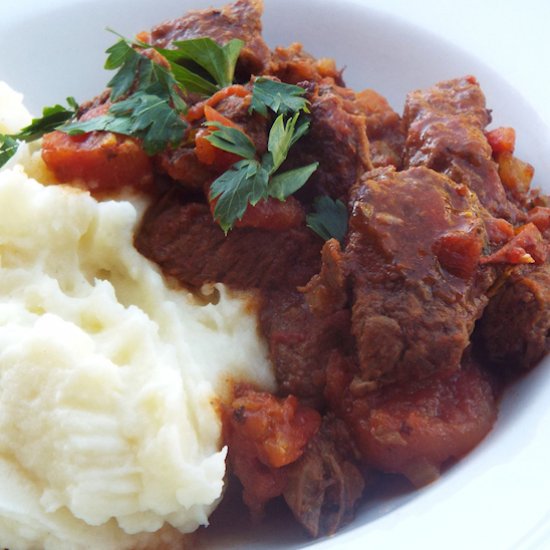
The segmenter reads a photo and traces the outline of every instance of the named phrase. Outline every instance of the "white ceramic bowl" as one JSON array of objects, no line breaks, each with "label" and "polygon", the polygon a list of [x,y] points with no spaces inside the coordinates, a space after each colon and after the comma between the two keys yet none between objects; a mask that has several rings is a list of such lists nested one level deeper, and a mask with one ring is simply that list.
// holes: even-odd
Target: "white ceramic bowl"
[{"label": "white ceramic bowl", "polygon": [[[458,3],[447,1],[402,4],[399,0],[266,0],[264,35],[271,46],[300,40],[313,55],[334,57],[339,66],[345,66],[346,82],[356,89],[371,87],[386,95],[396,110],[401,110],[406,92],[448,78],[472,73],[479,79],[493,111],[494,125],[515,126],[518,136],[518,155],[536,166],[536,183],[550,192],[550,112],[541,89],[541,70],[550,52],[550,40],[540,23],[549,11],[545,0],[531,1],[530,11],[517,15],[526,43],[516,33],[514,46],[504,41],[517,26],[512,2],[489,2],[489,6],[470,1]],[[243,519],[243,525],[219,525],[205,544],[210,548],[282,548],[311,547],[317,549],[342,548],[451,550],[456,549],[550,549],[550,361],[545,362],[505,393],[498,422],[487,438],[471,453],[435,483],[417,492],[388,491],[366,501],[352,524],[330,539],[310,542],[287,520],[279,520],[268,527],[252,528]],[[4,0],[0,4],[0,77],[25,94],[27,106],[37,115],[43,106],[62,101],[70,94],[81,100],[94,96],[109,78],[103,70],[104,51],[114,40],[104,29],[110,26],[128,37],[163,20],[183,14],[188,9],[210,6],[211,0]],[[532,63],[533,71],[514,71],[511,63]],[[475,53],[475,44],[492,46]],[[532,29],[540,45],[533,47]],[[490,32],[490,41],[479,33]],[[441,38],[446,33],[453,42]]]}]

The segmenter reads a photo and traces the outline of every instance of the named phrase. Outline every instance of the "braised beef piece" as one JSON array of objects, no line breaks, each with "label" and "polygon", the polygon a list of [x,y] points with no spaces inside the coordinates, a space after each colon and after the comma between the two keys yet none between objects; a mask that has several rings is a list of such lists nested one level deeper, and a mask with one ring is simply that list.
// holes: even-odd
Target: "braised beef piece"
[{"label": "braised beef piece", "polygon": [[513,368],[531,368],[550,352],[550,264],[546,263],[540,265],[525,265],[506,268],[496,286],[496,292],[490,301],[479,324],[477,335],[481,340],[489,359],[494,363],[506,365]]},{"label": "braised beef piece", "polygon": [[405,131],[401,117],[394,111],[384,97],[372,89],[366,89],[356,94],[356,103],[366,116],[367,134],[369,140],[371,161],[374,168],[392,165],[398,169],[402,169],[405,139]]},{"label": "braised beef piece", "polygon": [[312,312],[319,316],[326,315],[339,311],[346,308],[349,302],[348,276],[346,263],[341,248],[340,244],[336,239],[332,238],[324,243],[321,253],[321,259],[322,263],[320,273],[315,275],[301,290],[303,293],[309,308]]},{"label": "braised beef piece", "polygon": [[270,357],[274,365],[280,392],[284,394],[289,393],[298,396],[307,403],[320,409],[324,406],[324,392],[326,381],[326,369],[332,353],[354,348],[351,334],[349,301],[346,276],[343,256],[338,242],[332,238],[324,244],[321,255],[322,265],[320,273],[313,276],[307,284],[296,291],[283,290],[266,294],[260,316],[261,329],[269,344]]},{"label": "braised beef piece", "polygon": [[319,82],[326,78],[332,79],[334,83],[340,86],[344,86],[344,82],[342,76],[342,71],[337,69],[334,60],[329,58],[324,58],[318,59],[304,51],[302,44],[298,43],[294,43],[287,47],[276,47],[272,53],[271,61],[267,69],[266,73],[279,79],[284,82],[292,84],[297,84],[303,81]]},{"label": "braised beef piece", "polygon": [[350,202],[352,210],[345,256],[353,287],[352,330],[356,342],[358,359],[364,380],[376,385],[394,382],[420,379],[439,371],[452,371],[457,369],[475,323],[487,302],[486,291],[494,278],[492,268],[479,268],[479,260],[487,239],[479,201],[467,188],[427,168],[420,167],[401,172],[389,168],[368,172],[353,190]]},{"label": "braised beef piece", "polygon": [[175,149],[166,150],[155,157],[155,165],[159,173],[165,174],[180,184],[191,190],[200,191],[204,189],[205,182],[212,181],[217,177],[214,169],[200,162],[197,157],[194,144],[194,140],[190,139],[189,143],[182,145]]},{"label": "braised beef piece", "polygon": [[324,402],[325,374],[327,362],[332,351],[351,344],[349,310],[344,308],[322,315],[317,315],[311,311],[302,292],[283,289],[278,291],[264,292],[264,299],[260,314],[260,327],[268,342],[270,358],[274,366],[279,390],[283,395],[290,394],[298,396],[303,402],[321,409]]},{"label": "braised beef piece", "polygon": [[356,506],[364,490],[366,467],[359,467],[360,459],[344,422],[329,414],[323,418],[321,429],[308,444],[304,453],[300,459],[287,467],[288,484],[283,494],[286,501],[296,518],[306,529],[312,537],[332,535],[340,528],[353,519]]},{"label": "braised beef piece", "polygon": [[320,239],[305,226],[287,231],[272,231],[259,229],[235,228],[226,236],[212,218],[209,208],[205,203],[187,202],[187,198],[176,191],[171,191],[150,208],[146,213],[135,239],[135,247],[145,256],[158,264],[166,275],[173,277],[185,286],[199,287],[204,283],[221,282],[238,289],[292,289],[305,284],[320,268]]},{"label": "braised beef piece", "polygon": [[265,293],[260,318],[262,332],[267,338],[271,359],[274,365],[280,391],[298,396],[311,405],[321,409],[325,401],[324,394],[326,379],[326,369],[332,353],[353,347],[353,339],[351,335],[351,320],[344,260],[338,241],[331,239],[324,244],[321,254],[322,264],[320,273],[313,276],[307,284],[296,291],[286,289],[282,291]]},{"label": "braised beef piece", "polygon": [[523,214],[508,198],[499,177],[497,165],[492,158],[492,150],[483,132],[490,119],[490,114],[485,105],[485,98],[477,81],[472,76],[441,82],[429,88],[412,92],[407,96],[403,118],[407,132],[405,151],[405,167],[426,166],[446,175],[458,183],[463,183],[476,193],[482,205],[495,217],[501,217],[515,223],[523,219]]},{"label": "braised beef piece", "polygon": [[311,123],[309,131],[290,152],[285,167],[290,168],[319,161],[319,166],[310,178],[306,186],[296,194],[302,199],[309,202],[318,195],[327,195],[347,201],[349,190],[362,174],[366,170],[371,168],[369,153],[369,146],[366,133],[366,117],[358,108],[355,102],[355,94],[352,90],[334,85],[331,79],[326,79],[319,83],[299,83],[307,89],[306,97],[310,101]]},{"label": "braised beef piece", "polygon": [[214,223],[208,205],[188,202],[184,196],[172,190],[146,213],[135,241],[136,248],[144,255],[159,265],[165,274],[173,277],[183,285],[198,288],[207,282],[222,282],[236,289],[261,289],[260,328],[266,338],[281,394],[294,394],[313,405],[321,406],[323,402],[324,374],[327,357],[331,350],[349,342],[349,311],[344,308],[336,308],[320,316],[314,315],[306,303],[306,295],[299,291],[321,268],[321,240],[305,226],[285,232],[243,228],[235,228],[227,235]]},{"label": "braised beef piece", "polygon": [[261,16],[263,12],[263,0],[238,0],[221,8],[191,11],[181,18],[166,22],[152,29],[151,36],[153,45],[169,49],[171,42],[203,37],[209,37],[222,45],[233,39],[242,39],[245,43],[240,54],[237,69],[237,76],[247,81],[251,75],[261,73],[268,64],[270,57],[270,51],[261,35],[262,28],[261,21]]}]

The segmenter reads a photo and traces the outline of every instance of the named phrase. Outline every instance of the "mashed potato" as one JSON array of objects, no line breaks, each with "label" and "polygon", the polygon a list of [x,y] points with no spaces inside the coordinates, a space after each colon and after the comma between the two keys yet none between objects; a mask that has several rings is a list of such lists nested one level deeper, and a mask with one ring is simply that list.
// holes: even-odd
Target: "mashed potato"
[{"label": "mashed potato", "polygon": [[[256,322],[245,300],[230,296],[223,286],[214,288],[216,299],[204,304],[186,292],[171,289],[155,266],[138,254],[131,242],[141,206],[128,201],[98,202],[84,192],[62,185],[43,185],[27,175],[25,165],[33,155],[23,149],[0,173],[0,546],[16,550],[28,549],[172,547],[185,534],[204,524],[222,495],[226,452],[221,446],[221,425],[215,404],[232,379],[249,381],[270,390],[275,385],[264,347],[257,334]],[[0,102],[13,112],[18,100],[0,87]],[[4,131],[11,130],[6,117],[0,116]]]}]

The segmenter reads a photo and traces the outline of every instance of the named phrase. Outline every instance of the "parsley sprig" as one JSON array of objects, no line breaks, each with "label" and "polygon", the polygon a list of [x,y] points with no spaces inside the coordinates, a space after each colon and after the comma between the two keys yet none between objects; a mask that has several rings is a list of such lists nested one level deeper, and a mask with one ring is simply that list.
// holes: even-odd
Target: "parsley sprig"
[{"label": "parsley sprig", "polygon": [[326,241],[331,238],[335,238],[342,243],[347,232],[348,222],[348,213],[346,205],[341,200],[334,200],[328,196],[325,195],[314,198],[313,211],[306,216],[306,225]]},{"label": "parsley sprig", "polygon": [[[222,46],[208,37],[174,42],[171,49],[157,48],[141,41],[131,41],[119,35],[119,40],[107,50],[106,69],[117,71],[108,83],[112,105],[106,114],[84,121],[76,121],[79,108],[74,98],[67,98],[68,107],[57,105],[43,108],[42,117],[33,119],[30,124],[16,134],[0,134],[0,167],[13,157],[21,143],[33,141],[54,130],[61,130],[73,135],[96,131],[109,131],[141,139],[146,153],[153,155],[171,146],[177,146],[185,136],[186,122],[182,119],[188,108],[183,97],[189,93],[208,95],[232,84],[236,65],[243,41],[235,39]],[[254,83],[250,112],[274,119],[269,132],[267,152],[258,160],[254,144],[242,131],[214,122],[204,123],[213,129],[207,138],[213,146],[243,158],[214,181],[210,190],[210,199],[215,201],[214,217],[226,233],[241,219],[248,206],[270,197],[283,201],[302,187],[319,166],[317,162],[283,172],[279,171],[287,158],[291,147],[309,130],[308,105],[303,88],[265,77],[257,77]],[[325,239],[334,237],[342,241],[347,229],[347,211],[343,202],[319,196],[314,203],[314,209],[307,217],[307,225]],[[155,55],[144,55],[151,48],[164,58],[162,62],[155,61]]]},{"label": "parsley sprig", "polygon": [[[142,50],[151,47],[148,43],[131,41],[121,37],[119,41],[107,50],[109,54],[104,68],[118,71],[108,84],[111,89],[111,99],[113,103],[107,114],[82,122],[75,122],[62,129],[71,135],[95,131],[109,131],[141,139],[145,153],[155,155],[170,146],[176,146],[183,140],[187,126],[181,115],[186,114],[187,106],[183,98],[184,91],[208,95],[232,82],[236,63],[244,42],[235,38],[222,47],[208,37],[174,42],[174,49],[153,48],[168,61],[168,69],[150,57],[143,55]],[[207,79],[184,65],[189,61],[204,70],[211,79]]]},{"label": "parsley sprig", "polygon": [[307,113],[307,100],[303,97],[305,90],[299,87],[259,77],[254,84],[251,105],[251,109],[264,116],[268,116],[268,108],[277,115],[269,131],[267,152],[263,154],[260,160],[256,159],[256,151],[254,145],[242,131],[215,123],[205,123],[209,126],[217,128],[206,139],[217,148],[241,156],[243,160],[238,161],[212,183],[209,195],[210,200],[215,202],[214,218],[226,234],[244,214],[249,205],[254,206],[261,200],[271,197],[283,201],[302,187],[317,168],[318,162],[280,173],[276,173],[285,161],[291,148],[309,130],[309,121],[303,117],[303,112]]},{"label": "parsley sprig", "polygon": [[173,103],[175,111],[183,112],[187,111],[187,106],[181,95],[180,84],[171,70],[166,68],[149,57],[145,56],[142,52],[148,45],[144,43],[131,41],[122,37],[114,45],[107,49],[108,56],[105,63],[104,68],[108,70],[119,70],[107,84],[111,91],[110,98],[113,103],[130,94],[137,95],[153,91],[155,95]]},{"label": "parsley sprig", "polygon": [[299,111],[308,112],[307,101],[304,95],[305,91],[302,87],[281,82],[265,77],[258,77],[254,83],[254,92],[250,109],[257,112],[266,118],[268,115],[268,108],[275,113],[281,113],[286,115],[290,115]]},{"label": "parsley sprig", "polygon": [[[232,83],[237,60],[243,45],[242,40],[234,39],[221,47],[209,37],[175,42],[172,49],[161,49],[140,41],[131,41],[119,35],[119,40],[107,50],[106,69],[118,71],[107,84],[111,90],[110,97],[112,104],[107,113],[86,121],[76,121],[78,106],[74,98],[68,98],[69,109],[58,105],[44,108],[42,116],[16,134],[0,134],[0,166],[6,163],[16,152],[22,141],[33,141],[54,130],[62,130],[72,136],[94,131],[109,131],[141,139],[146,153],[153,155],[171,146],[177,146],[185,137],[186,123],[181,116],[188,110],[184,97],[187,93],[210,95],[219,89]],[[144,55],[145,50],[154,50],[164,58],[165,63],[157,62],[154,55]]]},{"label": "parsley sprig", "polygon": [[171,107],[168,101],[160,96],[149,91],[134,94],[127,99],[113,104],[110,108],[108,114],[96,117],[83,122],[76,122],[69,124],[62,129],[70,135],[77,135],[95,131],[108,131],[141,139],[144,151],[149,155],[154,155],[164,150],[168,145],[177,146],[183,138],[186,125],[175,110]]},{"label": "parsley sprig", "polygon": [[[221,46],[209,37],[190,39],[183,41],[175,41],[172,49],[155,48],[156,51],[162,55],[169,61],[172,71],[182,86],[188,91],[210,95],[220,89],[228,86],[233,83],[236,64],[244,42],[239,39],[233,39]],[[207,78],[201,78],[196,69],[196,65],[206,72]]]},{"label": "parsley sprig", "polygon": [[12,134],[0,134],[0,167],[7,163],[14,155],[22,142],[31,142],[36,140],[46,133],[56,129],[75,117],[78,109],[78,105],[73,97],[67,97],[68,108],[58,104],[43,109],[42,117],[32,119],[30,124],[21,129],[18,133]]}]

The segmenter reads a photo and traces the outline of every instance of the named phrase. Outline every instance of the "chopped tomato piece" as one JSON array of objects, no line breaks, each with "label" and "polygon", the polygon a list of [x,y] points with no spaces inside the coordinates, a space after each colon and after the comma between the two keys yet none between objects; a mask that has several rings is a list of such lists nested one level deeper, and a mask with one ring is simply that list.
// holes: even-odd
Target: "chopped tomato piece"
[{"label": "chopped tomato piece", "polygon": [[550,228],[550,207],[537,206],[528,211],[528,221],[536,225],[539,230],[544,233],[546,231]]},{"label": "chopped tomato piece", "polygon": [[516,235],[502,247],[494,253],[481,259],[481,264],[494,263],[500,263],[519,264],[534,263],[541,264],[546,260],[548,253],[548,246],[537,227],[534,223],[527,223],[519,229]]},{"label": "chopped tomato piece", "polygon": [[215,93],[206,100],[196,104],[189,109],[186,117],[189,122],[193,122],[199,120],[205,116],[205,106],[214,107],[223,100],[233,95],[240,97],[245,97],[251,95],[251,93],[248,89],[241,85],[231,85]]},{"label": "chopped tomato piece", "polygon": [[147,31],[141,31],[136,35],[136,39],[137,41],[149,44],[151,43],[151,33]]},{"label": "chopped tomato piece", "polygon": [[[271,197],[261,200],[254,206],[248,205],[241,220],[235,221],[235,226],[240,228],[249,227],[278,231],[284,231],[302,225],[305,218],[305,214],[301,205],[298,200],[291,196],[283,202]],[[210,199],[210,210],[214,219],[216,219],[214,213],[218,198]]]},{"label": "chopped tomato piece", "polygon": [[221,114],[215,109],[209,105],[204,105],[204,115],[205,119],[209,122],[217,122],[224,126],[240,129],[240,126],[233,122],[233,121]]},{"label": "chopped tomato piece", "polygon": [[486,133],[486,137],[492,149],[494,155],[501,153],[513,153],[515,148],[515,129],[508,127],[500,127]]},{"label": "chopped tomato piece", "polygon": [[519,159],[508,152],[504,152],[499,154],[495,157],[498,164],[498,172],[503,185],[509,190],[516,199],[521,201],[529,190],[534,174],[534,170],[533,166]]},{"label": "chopped tomato piece", "polygon": [[502,218],[489,217],[484,220],[490,243],[493,244],[502,244],[510,240],[515,234],[513,225]]},{"label": "chopped tomato piece", "polygon": [[475,364],[467,364],[451,376],[440,373],[413,382],[384,386],[378,389],[362,388],[345,370],[345,365],[336,362],[331,365],[328,375],[327,395],[346,420],[365,462],[382,471],[403,474],[416,486],[421,486],[438,478],[442,466],[450,459],[458,459],[476,446],[491,429],[496,418],[497,409],[491,384]]},{"label": "chopped tomato piece", "polygon": [[249,205],[244,214],[242,219],[236,222],[235,227],[251,227],[282,231],[302,225],[305,219],[305,215],[302,207],[298,200],[291,196],[283,202],[271,197],[260,201],[254,206]]},{"label": "chopped tomato piece", "polygon": [[[240,156],[220,149],[216,147],[208,141],[207,137],[213,130],[207,127],[202,127],[197,132],[195,136],[195,147],[196,155],[200,162],[208,166],[211,166],[219,172],[223,172],[236,162],[242,159]],[[209,105],[204,105],[204,114],[207,121],[212,122],[217,122],[224,126],[239,129],[241,128],[228,118],[222,115]]]},{"label": "chopped tomato piece", "polygon": [[321,419],[319,413],[307,407],[300,405],[296,397],[278,398],[268,392],[259,392],[252,390],[239,391],[231,406],[233,412],[230,420],[232,439],[234,441],[241,439],[261,462],[268,466],[279,468],[297,460],[302,454],[305,446],[309,440],[319,429]]},{"label": "chopped tomato piece", "polygon": [[224,408],[224,437],[229,449],[229,459],[235,473],[243,485],[244,489],[243,498],[253,513],[259,514],[268,500],[282,494],[287,482],[285,467],[301,457],[307,444],[320,428],[321,418],[317,411],[299,404],[296,397],[278,398],[269,393],[240,388],[233,402]]},{"label": "chopped tomato piece", "polygon": [[450,273],[458,277],[465,279],[472,277],[479,262],[482,250],[482,241],[478,235],[461,231],[453,231],[443,235],[433,244],[434,252],[443,268]]},{"label": "chopped tomato piece", "polygon": [[142,190],[147,190],[153,183],[153,170],[151,161],[138,142],[131,138],[107,132],[94,132],[74,137],[60,131],[55,131],[44,136],[42,148],[42,156],[45,163],[54,173],[57,179],[62,182],[81,182],[93,193],[107,192],[126,187]]}]

